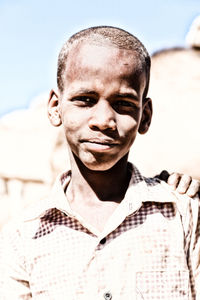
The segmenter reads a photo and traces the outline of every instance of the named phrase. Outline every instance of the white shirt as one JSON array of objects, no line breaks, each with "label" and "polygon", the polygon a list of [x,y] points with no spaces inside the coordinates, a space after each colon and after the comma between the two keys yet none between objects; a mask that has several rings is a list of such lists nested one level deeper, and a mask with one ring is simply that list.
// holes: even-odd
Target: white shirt
[{"label": "white shirt", "polygon": [[200,299],[200,268],[199,264],[200,252],[200,232],[199,199],[194,199],[171,192],[167,184],[161,183],[156,179],[149,179],[142,177],[136,168],[129,164],[132,173],[132,177],[125,197],[111,216],[101,234],[86,221],[72,211],[66,197],[65,192],[70,180],[70,172],[60,175],[49,198],[27,212],[20,221],[6,228],[2,234],[0,269],[0,299],[13,300],[18,299],[87,300],[110,300],[139,300],[158,299],[167,300]]}]

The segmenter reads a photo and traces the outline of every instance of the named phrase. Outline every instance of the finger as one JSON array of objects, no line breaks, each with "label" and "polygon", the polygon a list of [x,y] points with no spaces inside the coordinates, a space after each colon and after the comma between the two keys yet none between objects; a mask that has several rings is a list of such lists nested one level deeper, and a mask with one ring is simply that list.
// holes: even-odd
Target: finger
[{"label": "finger", "polygon": [[199,181],[195,179],[194,178],[191,182],[189,187],[187,191],[187,195],[190,197],[194,197],[199,191],[200,193],[200,181]]},{"label": "finger", "polygon": [[186,193],[186,192],[188,189],[192,180],[192,178],[188,175],[184,174],[184,176],[183,174],[179,182],[177,187],[177,191],[182,194]]},{"label": "finger", "polygon": [[169,177],[167,182],[171,187],[174,191],[177,187],[181,177],[182,176],[178,173],[172,173]]}]

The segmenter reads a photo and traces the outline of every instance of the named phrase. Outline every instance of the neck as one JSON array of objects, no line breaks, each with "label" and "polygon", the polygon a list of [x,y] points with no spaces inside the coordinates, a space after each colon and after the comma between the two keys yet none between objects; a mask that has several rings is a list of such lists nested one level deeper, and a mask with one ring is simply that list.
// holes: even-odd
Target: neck
[{"label": "neck", "polygon": [[71,184],[71,198],[73,202],[76,194],[79,198],[86,199],[90,202],[99,201],[101,202],[110,201],[119,203],[123,199],[127,189],[129,182],[130,178],[130,174],[128,172],[127,163],[128,153],[110,169],[105,171],[97,171],[91,170],[84,166],[81,162],[77,157],[72,157],[71,162],[72,171]]}]

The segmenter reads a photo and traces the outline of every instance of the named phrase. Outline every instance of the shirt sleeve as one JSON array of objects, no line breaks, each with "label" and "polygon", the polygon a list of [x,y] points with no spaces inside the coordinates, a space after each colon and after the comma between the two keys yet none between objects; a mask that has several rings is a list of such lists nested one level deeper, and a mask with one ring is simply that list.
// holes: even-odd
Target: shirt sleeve
[{"label": "shirt sleeve", "polygon": [[196,296],[195,300],[196,299],[200,299],[200,200],[198,196],[194,197],[196,198],[191,199],[190,203],[191,203],[190,209],[191,211],[191,219],[190,223],[191,231],[191,235],[189,251],[189,264],[191,264],[192,273],[194,286],[193,285],[193,290]]},{"label": "shirt sleeve", "polygon": [[20,242],[22,245],[22,241],[20,241],[20,236],[19,232],[15,231],[4,230],[0,235],[0,300],[16,300],[23,299],[27,300],[32,298],[31,292],[30,290],[28,274],[27,274],[25,266],[25,261],[23,255],[20,250]]}]

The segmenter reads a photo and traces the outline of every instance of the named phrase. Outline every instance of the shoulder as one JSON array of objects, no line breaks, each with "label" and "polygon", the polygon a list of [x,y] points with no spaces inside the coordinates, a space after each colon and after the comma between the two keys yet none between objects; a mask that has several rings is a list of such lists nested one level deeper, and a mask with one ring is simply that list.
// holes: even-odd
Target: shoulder
[{"label": "shoulder", "polygon": [[44,213],[48,206],[47,207],[48,202],[48,198],[44,199],[42,199],[22,210],[22,212],[16,217],[12,219],[7,223],[5,224],[1,230],[0,235],[0,239],[6,242],[15,243],[24,238],[31,237],[31,236],[39,225],[40,220],[40,216]]},{"label": "shoulder", "polygon": [[0,233],[1,238],[3,237],[7,239],[9,238],[13,240],[14,237],[26,238],[30,237],[35,233],[39,226],[43,216],[52,212],[58,207],[58,211],[63,205],[63,201],[65,204],[66,200],[64,190],[70,179],[70,171],[66,172],[58,175],[56,180],[52,188],[49,192],[49,194],[46,198],[40,199],[26,208],[22,211],[18,217],[16,217],[4,226]]},{"label": "shoulder", "polygon": [[159,198],[158,199],[159,202],[173,202],[179,207],[184,210],[185,209],[187,209],[188,205],[195,207],[198,209],[200,201],[200,199],[198,195],[194,197],[190,197],[186,194],[181,194],[171,188],[166,182],[156,178],[143,177],[147,187],[147,189],[149,193],[154,195],[155,199]]},{"label": "shoulder", "polygon": [[182,217],[183,223],[187,218],[193,219],[193,224],[195,224],[197,219],[200,218],[200,199],[198,194],[194,198],[190,197],[186,194],[181,194],[176,191],[172,190],[170,186],[165,182],[156,178],[145,178],[145,181],[147,185],[150,192],[150,193],[154,193],[153,194],[156,199],[158,196],[160,202],[173,202]]}]

